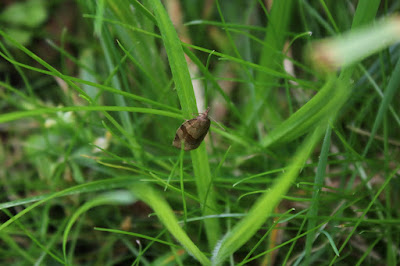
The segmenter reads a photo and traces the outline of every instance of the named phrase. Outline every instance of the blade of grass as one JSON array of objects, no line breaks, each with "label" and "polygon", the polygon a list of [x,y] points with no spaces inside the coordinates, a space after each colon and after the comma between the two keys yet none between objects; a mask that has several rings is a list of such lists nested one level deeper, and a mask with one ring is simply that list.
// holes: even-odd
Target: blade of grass
[{"label": "blade of grass", "polygon": [[[395,170],[391,172],[391,174],[387,177],[385,181],[376,193],[375,195],[363,212],[357,220],[351,231],[348,235],[344,242],[341,246],[339,250],[339,254],[341,253],[346,246],[350,239],[354,234],[358,227],[364,219],[364,218],[368,212],[375,203],[375,202],[381,194],[385,188],[390,182],[397,174],[397,172],[400,168],[400,166],[397,166]],[[330,265],[333,265],[338,257],[339,256],[335,256],[331,261]]]},{"label": "blade of grass", "polygon": [[[36,97],[33,97],[34,95],[32,87],[27,77],[20,67],[18,66],[20,65],[13,64],[14,67],[17,71],[21,77],[27,89],[28,93],[28,95],[32,97],[32,100],[36,100]],[[9,58],[14,59],[12,55],[8,50],[6,46],[0,41],[0,47]]]},{"label": "blade of grass", "polygon": [[352,25],[352,29],[359,27],[368,23],[374,19],[378,10],[379,6],[382,2],[379,0],[359,0],[358,3],[355,13]]},{"label": "blade of grass", "polygon": [[[22,232],[23,232],[39,247],[43,250],[43,252],[51,257],[56,261],[64,265],[64,261],[62,260],[62,256],[51,250],[50,247],[55,245],[55,242],[54,244],[56,238],[54,237],[48,242],[46,242],[46,247],[45,245],[41,243],[41,241],[36,238],[33,233],[24,226],[20,221],[16,221],[16,224]],[[9,210],[3,209],[4,213],[11,218],[12,216],[11,212]],[[54,235],[57,236],[57,234]]]},{"label": "blade of grass", "polygon": [[397,63],[387,86],[387,87],[384,92],[383,100],[382,100],[371,131],[369,139],[365,148],[363,152],[363,156],[366,156],[371,145],[373,141],[385,114],[390,105],[390,103],[393,99],[394,94],[395,94],[399,87],[400,83],[400,58]]},{"label": "blade of grass", "polygon": [[[154,56],[154,54],[158,54],[159,50],[154,38],[160,38],[154,36],[155,17],[147,10],[146,6],[151,6],[149,2],[144,2],[142,4],[135,0],[120,0],[116,1],[112,0],[107,0],[107,4],[109,7],[112,14],[111,19],[130,26],[128,31],[127,28],[115,27],[115,32],[123,44],[131,49],[132,53],[135,58],[148,73],[157,73],[156,75],[152,75],[151,79],[144,79],[144,84],[147,88],[141,92],[150,98],[149,92],[157,93],[158,92],[152,89],[158,87],[151,84],[168,84],[169,79],[165,70],[165,64],[163,58],[159,56]],[[133,28],[149,32],[147,35],[139,34],[137,32],[130,30]]]},{"label": "blade of grass", "polygon": [[199,68],[199,69],[207,79],[207,80],[211,82],[215,89],[217,89],[220,94],[224,99],[228,105],[233,114],[235,115],[237,119],[241,119],[241,115],[239,111],[230,98],[226,94],[215,79],[215,78],[201,62],[197,56],[191,51],[187,47],[183,47],[185,53]]},{"label": "blade of grass", "polygon": [[[296,4],[295,1],[288,0],[286,1],[274,1],[271,10],[270,15],[267,14],[269,20],[268,23],[259,63],[259,66],[274,70],[278,72],[282,73],[283,55],[282,53],[284,44],[287,36],[284,32],[288,32],[288,28],[290,23],[292,7]],[[254,98],[252,100],[252,104],[248,104],[245,113],[245,122],[242,130],[248,131],[248,127],[253,128],[257,128],[255,125],[255,118],[260,116],[260,112],[268,111],[269,115],[266,123],[271,124],[278,124],[281,122],[281,118],[277,110],[280,110],[276,105],[277,101],[274,100],[274,96],[271,92],[273,87],[257,86],[256,85]],[[257,73],[256,78],[256,83],[273,83],[276,79],[276,77],[270,75],[266,75],[262,73]]]},{"label": "blade of grass", "polygon": [[272,213],[275,207],[290,187],[298,175],[312,151],[314,147],[322,135],[324,127],[318,126],[308,137],[299,148],[295,155],[293,156],[293,160],[287,171],[278,177],[276,183],[272,186],[270,190],[264,193],[251,208],[246,217],[244,218],[235,225],[232,230],[225,235],[213,252],[212,263],[214,265],[221,265],[229,255],[233,254],[233,253],[250,239]]},{"label": "blade of grass", "polygon": [[[150,104],[155,106],[162,107],[169,110],[178,111],[176,108],[148,99],[147,98],[123,91],[107,86],[89,81],[69,76],[63,74],[57,71],[51,71],[53,70],[48,71],[30,66],[16,61],[8,57],[5,54],[1,53],[0,54],[2,57],[11,63],[37,72],[52,76],[58,77],[64,80],[69,81],[68,84],[72,83],[74,87],[76,85],[72,82],[76,82],[113,93],[114,94],[118,94],[123,96],[129,98],[146,103]],[[27,53],[28,55],[32,53],[29,50],[25,48],[23,51]],[[34,58],[39,58],[37,61],[40,65],[43,60],[36,56]],[[83,94],[84,97],[90,101],[90,99]],[[1,30],[0,33],[1,36]]]},{"label": "blade of grass", "polygon": [[[130,136],[128,140],[133,148],[131,150],[132,154],[137,161],[142,162],[143,160],[143,150],[141,145],[139,145],[137,140],[138,136],[136,135],[137,131],[133,129],[135,127],[131,117],[128,112],[124,111],[117,113],[124,129]],[[117,53],[117,49],[114,48],[114,42],[113,38],[108,29],[105,27],[101,35],[100,42],[106,61],[109,72],[112,73],[115,68],[117,67],[114,65],[121,61],[121,56]],[[128,83],[126,79],[125,71],[121,71],[120,75],[115,75],[111,78],[111,82],[114,88],[121,91],[127,90],[128,86]],[[127,106],[125,98],[121,95],[115,93],[113,96],[116,105],[125,107]]]},{"label": "blade of grass", "polygon": [[265,137],[261,142],[263,147],[265,148],[273,144],[285,142],[293,140],[310,130],[321,121],[325,121],[326,118],[331,116],[337,112],[347,99],[349,91],[348,87],[338,81],[335,77],[331,77],[317,95],[316,95],[296,112],[287,119],[267,135]]},{"label": "blade of grass", "polygon": [[[198,113],[191,79],[181,43],[170,19],[160,0],[149,0],[153,8],[157,22],[167,54],[172,74],[184,117],[189,118],[193,113]],[[197,149],[191,152],[192,161],[198,194],[201,201],[206,203],[206,206],[211,206],[212,208],[205,208],[203,215],[207,215],[216,214],[215,210],[219,210],[215,198],[215,194],[212,188],[208,194],[206,193],[211,182],[211,172],[209,166],[208,158],[204,143]],[[219,223],[217,219],[207,219],[204,222],[209,248],[212,249],[216,244],[220,234]]]},{"label": "blade of grass", "polygon": [[116,205],[125,204],[132,204],[136,201],[134,197],[133,198],[131,193],[118,191],[114,191],[97,196],[96,198],[92,199],[84,204],[77,210],[73,213],[64,231],[63,238],[62,248],[64,257],[65,264],[69,265],[67,258],[67,244],[69,237],[68,237],[72,227],[75,222],[79,217],[81,215],[85,212],[92,208],[108,204]]},{"label": "blade of grass", "polygon": [[120,230],[114,229],[104,228],[98,227],[94,227],[94,230],[119,234],[122,234],[140,238],[151,240],[158,243],[170,246],[174,246],[175,247],[180,248],[180,246],[166,241],[161,240],[157,238],[137,233]]},{"label": "blade of grass", "polygon": [[105,106],[71,106],[67,107],[43,108],[27,111],[20,111],[8,113],[0,115],[0,123],[3,123],[12,121],[17,120],[22,118],[39,116],[50,113],[62,112],[75,111],[120,111],[135,112],[152,114],[166,116],[181,119],[181,115],[170,112],[155,109],[134,107]]},{"label": "blade of grass", "polygon": [[[8,41],[14,45],[14,46],[22,51],[49,70],[52,73],[57,76],[62,76],[62,74],[57,70],[45,61],[19,43],[15,40],[9,35],[4,32],[4,31],[0,30],[0,35],[2,36]],[[80,88],[70,81],[66,80],[64,81],[78,92],[83,95],[89,99],[91,98]]]},{"label": "blade of grass", "polygon": [[122,187],[126,187],[138,181],[132,180],[132,177],[126,177],[122,178],[115,178],[96,181],[84,184],[71,187],[58,192],[31,198],[1,204],[0,209],[13,207],[14,206],[19,206],[31,202],[36,202],[21,211],[10,219],[0,225],[0,231],[4,229],[30,211],[40,205],[52,199],[63,196],[68,195],[79,193],[90,192],[102,190],[108,190],[112,188]]},{"label": "blade of grass", "polygon": [[178,221],[171,208],[164,199],[162,199],[158,192],[155,191],[150,187],[142,183],[131,187],[131,191],[142,200],[152,208],[155,212],[160,220],[174,237],[180,242],[183,247],[203,265],[209,265],[210,261],[199,249],[190,239],[180,226]]},{"label": "blade of grass", "polygon": [[[324,117],[337,113],[350,96],[351,90],[349,86],[352,74],[356,66],[350,66],[345,68],[344,68],[340,75],[339,79],[336,80],[335,77],[331,77],[320,91],[312,99],[275,129],[262,140],[263,147],[267,147],[276,142],[284,141],[284,142],[292,140],[303,134],[317,123],[317,121]],[[359,21],[358,24],[354,24],[354,27],[365,23],[369,20],[373,19],[376,13],[376,9],[373,9],[374,5],[369,9],[358,14],[367,16]],[[369,4],[365,1],[360,1],[359,5],[360,9]]]},{"label": "blade of grass", "polygon": [[[312,200],[311,205],[308,212],[309,217],[308,222],[307,229],[310,230],[316,226],[318,220],[310,217],[317,217],[318,213],[320,196],[320,191],[321,191],[325,175],[325,172],[327,164],[327,160],[330,146],[331,134],[332,129],[328,125],[325,135],[319,159],[317,170],[314,181]],[[305,264],[308,265],[311,260],[311,253],[312,245],[315,239],[316,231],[310,231],[306,238],[305,253]]]}]

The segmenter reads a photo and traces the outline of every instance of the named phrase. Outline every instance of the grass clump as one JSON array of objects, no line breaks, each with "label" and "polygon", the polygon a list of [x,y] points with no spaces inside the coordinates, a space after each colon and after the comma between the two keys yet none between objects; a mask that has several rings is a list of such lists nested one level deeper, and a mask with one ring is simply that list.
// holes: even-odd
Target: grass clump
[{"label": "grass clump", "polygon": [[[4,263],[32,264],[185,265],[245,265],[253,263],[265,265],[374,264],[384,261],[388,265],[396,265],[398,260],[398,158],[399,108],[395,103],[400,74],[398,17],[390,11],[398,8],[396,3],[364,0],[349,2],[274,1],[271,7],[261,1],[239,2],[139,1],[60,1],[50,4],[38,0],[33,2],[40,15],[29,27],[33,31],[19,39],[15,30],[22,22],[13,23],[11,13],[21,10],[20,4],[8,4],[0,15],[0,22],[6,26],[0,32],[1,80],[0,151],[2,195],[0,235],[2,239],[0,261]],[[187,153],[171,146],[176,130],[185,120],[193,118],[208,107],[213,120],[210,132],[199,148]],[[59,29],[51,14],[56,14],[67,27]],[[63,16],[69,9],[77,20],[70,22]]]}]

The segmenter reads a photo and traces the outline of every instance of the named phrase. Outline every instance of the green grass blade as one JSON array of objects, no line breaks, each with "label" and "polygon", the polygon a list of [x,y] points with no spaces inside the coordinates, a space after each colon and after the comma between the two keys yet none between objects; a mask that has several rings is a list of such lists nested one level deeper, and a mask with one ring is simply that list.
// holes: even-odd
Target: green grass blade
[{"label": "green grass blade", "polygon": [[34,117],[39,116],[50,113],[64,112],[73,111],[122,111],[133,112],[146,113],[165,116],[181,119],[181,115],[175,113],[154,109],[134,107],[105,106],[68,106],[70,107],[43,108],[27,111],[20,111],[8,113],[0,115],[0,123],[4,123],[28,117]]},{"label": "green grass blade", "polygon": [[70,264],[67,260],[67,242],[69,238],[69,233],[72,227],[80,215],[95,207],[110,204],[114,205],[127,204],[133,204],[135,201],[131,193],[119,191],[115,191],[103,194],[89,201],[84,204],[77,210],[73,213],[64,231],[63,238],[63,242],[62,246],[64,256],[64,260],[67,265]]},{"label": "green grass blade", "polygon": [[[392,180],[397,174],[397,172],[400,168],[400,166],[397,166],[395,170],[391,172],[377,192],[363,212],[357,220],[351,231],[348,235],[344,242],[341,246],[339,250],[339,254],[341,253],[349,241],[350,239],[354,234],[358,227],[364,219],[364,218],[368,212],[375,203],[375,202],[381,194],[386,187]],[[330,265],[333,265],[336,260],[339,256],[335,256],[331,261]]]},{"label": "green grass blade", "polygon": [[34,202],[33,204],[21,211],[10,219],[0,225],[0,231],[4,230],[4,229],[27,213],[33,209],[50,200],[59,197],[72,194],[88,192],[103,190],[112,188],[125,187],[131,185],[134,180],[130,177],[128,178],[116,178],[97,181],[75,186],[69,188],[46,196],[34,197],[30,200],[18,201],[14,203],[4,203],[0,205],[0,209],[4,208],[8,208],[25,204],[28,202]]},{"label": "green grass blade", "polygon": [[[286,33],[290,24],[291,14],[296,1],[290,0],[285,1],[274,1],[270,14],[265,38],[259,62],[259,66],[274,70],[278,72],[282,72],[283,54],[282,54],[284,43],[286,39]],[[280,123],[282,119],[278,111],[279,109],[276,105],[276,100],[274,95],[271,87],[259,86],[255,86],[255,95],[250,104],[248,104],[245,113],[245,121],[243,130],[248,130],[256,127],[254,123],[254,119],[259,116],[261,111],[267,111],[269,114],[266,124],[276,124]],[[256,82],[269,84],[276,81],[276,77],[262,73],[257,73],[256,78]]]},{"label": "green grass blade", "polygon": [[360,26],[364,25],[368,23],[374,19],[378,10],[379,6],[382,2],[379,0],[359,0],[358,3],[356,11],[354,17],[352,25],[353,30],[354,29]]},{"label": "green grass blade", "polygon": [[177,219],[174,214],[171,208],[164,199],[160,196],[158,192],[154,191],[151,187],[143,184],[137,184],[131,188],[132,193],[148,204],[155,212],[160,220],[174,237],[178,240],[183,247],[203,265],[209,265],[210,261],[209,260],[190,239],[180,226]]},{"label": "green grass blade", "polygon": [[281,124],[268,134],[261,142],[264,148],[274,145],[291,141],[306,133],[322,121],[324,122],[335,114],[346,101],[349,95],[349,91],[348,87],[334,77],[331,77],[321,90],[313,98]]},{"label": "green grass blade", "polygon": [[309,208],[308,214],[309,218],[307,228],[311,232],[306,236],[305,255],[305,264],[309,264],[310,262],[311,251],[312,245],[315,239],[316,232],[310,229],[314,228],[318,221],[317,219],[310,217],[317,217],[319,208],[320,194],[324,180],[327,163],[327,161],[330,145],[331,137],[331,133],[332,129],[328,125],[325,135],[320,155],[316,174],[313,189],[312,202]]},{"label": "green grass blade", "polygon": [[[188,118],[198,112],[191,79],[185,59],[181,43],[169,17],[160,1],[158,0],[151,0],[152,5],[165,48],[168,56],[169,63],[184,117]],[[205,208],[203,215],[215,214],[218,207],[216,203],[214,192],[212,188],[208,194],[207,191],[211,180],[211,173],[207,153],[203,142],[199,148],[191,152],[192,160],[198,193],[200,200],[205,203],[212,208]],[[210,249],[214,247],[220,235],[218,220],[214,219],[208,219],[204,221]]]},{"label": "green grass blade", "polygon": [[299,148],[296,154],[294,155],[293,160],[286,172],[278,177],[276,183],[272,186],[270,190],[264,193],[251,208],[246,217],[241,220],[233,227],[232,231],[228,232],[221,241],[213,252],[212,261],[213,265],[220,265],[224,262],[226,258],[232,254],[252,237],[271,214],[275,207],[290,187],[300,172],[306,161],[313,150],[313,148],[320,139],[323,132],[323,127],[319,126],[314,130]]},{"label": "green grass blade", "polygon": [[384,92],[384,95],[374,122],[368,142],[363,152],[364,157],[367,153],[382,122],[385,114],[390,105],[390,103],[393,99],[394,94],[397,92],[400,85],[400,60],[398,60],[394,69],[391,77],[387,87]]}]

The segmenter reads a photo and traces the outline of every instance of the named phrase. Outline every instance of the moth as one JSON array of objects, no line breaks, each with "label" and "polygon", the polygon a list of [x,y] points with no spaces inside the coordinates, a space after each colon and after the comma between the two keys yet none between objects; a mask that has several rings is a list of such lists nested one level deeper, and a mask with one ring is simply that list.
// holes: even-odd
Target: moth
[{"label": "moth", "polygon": [[199,147],[201,143],[207,134],[210,127],[210,120],[208,117],[209,107],[206,111],[195,118],[185,122],[177,129],[175,137],[172,143],[176,148],[181,149],[181,143],[183,142],[185,151],[193,150]]}]

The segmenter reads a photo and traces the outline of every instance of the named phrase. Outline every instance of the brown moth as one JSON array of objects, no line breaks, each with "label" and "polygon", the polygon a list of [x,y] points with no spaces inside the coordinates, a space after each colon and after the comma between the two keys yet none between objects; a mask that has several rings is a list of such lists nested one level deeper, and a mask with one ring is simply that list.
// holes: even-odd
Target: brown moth
[{"label": "brown moth", "polygon": [[181,149],[181,142],[185,143],[184,144],[184,150],[187,151],[192,150],[198,148],[203,140],[207,134],[210,126],[210,120],[208,117],[209,107],[205,112],[200,114],[199,116],[193,119],[189,120],[185,122],[180,126],[176,132],[175,138],[173,142],[173,146],[177,148]]}]

